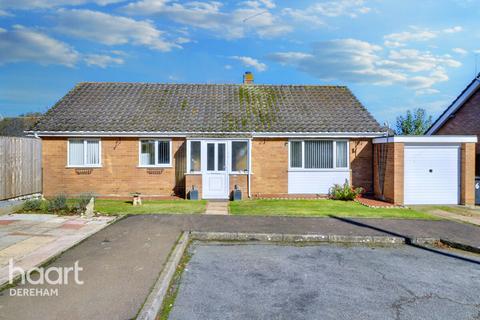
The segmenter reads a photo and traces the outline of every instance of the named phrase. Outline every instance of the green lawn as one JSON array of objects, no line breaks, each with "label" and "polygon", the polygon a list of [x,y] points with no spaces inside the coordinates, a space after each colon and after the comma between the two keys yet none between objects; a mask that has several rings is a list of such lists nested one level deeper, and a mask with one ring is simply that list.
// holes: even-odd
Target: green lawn
[{"label": "green lawn", "polygon": [[372,208],[367,207],[352,201],[343,201],[324,199],[319,200],[247,200],[230,202],[230,213],[234,215],[287,216],[307,216],[326,217],[330,216],[349,217],[378,218],[392,218],[415,219],[439,219],[431,215],[411,209],[400,209],[394,208],[390,209]]},{"label": "green lawn", "polygon": [[159,200],[143,201],[143,206],[133,206],[131,201],[113,200],[107,200],[97,199],[95,202],[95,211],[105,214],[110,214],[114,215],[119,214],[157,214],[155,213],[175,214],[179,213],[186,214],[199,214],[204,212],[206,207],[206,201],[171,200]]}]

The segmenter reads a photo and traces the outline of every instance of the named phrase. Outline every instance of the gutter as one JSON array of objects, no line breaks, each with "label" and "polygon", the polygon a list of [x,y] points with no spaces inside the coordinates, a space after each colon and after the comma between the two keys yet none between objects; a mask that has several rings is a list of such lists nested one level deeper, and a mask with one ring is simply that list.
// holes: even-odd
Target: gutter
[{"label": "gutter", "polygon": [[50,136],[63,137],[183,137],[187,137],[193,134],[201,136],[202,135],[223,134],[227,140],[229,136],[235,137],[237,135],[249,135],[254,138],[288,138],[292,137],[299,138],[313,138],[317,137],[340,138],[375,138],[385,136],[385,132],[279,132],[197,132],[155,132],[137,131],[133,132],[121,131],[27,131],[26,133],[39,137],[46,137]]}]

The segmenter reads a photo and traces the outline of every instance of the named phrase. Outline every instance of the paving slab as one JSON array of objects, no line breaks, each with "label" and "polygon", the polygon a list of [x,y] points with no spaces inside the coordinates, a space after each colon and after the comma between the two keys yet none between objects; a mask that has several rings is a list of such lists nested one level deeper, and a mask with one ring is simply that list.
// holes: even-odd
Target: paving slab
[{"label": "paving slab", "polygon": [[[9,264],[11,260],[16,266],[28,270],[40,264],[61,253],[85,238],[96,232],[106,226],[114,218],[108,217],[104,217],[82,220],[75,217],[60,217],[52,215],[42,215],[15,214],[7,216],[1,216],[0,221],[6,221],[10,223],[0,223],[0,286],[6,285],[10,278]],[[62,228],[65,224],[82,227],[68,228]],[[88,225],[92,220],[97,223]]]}]

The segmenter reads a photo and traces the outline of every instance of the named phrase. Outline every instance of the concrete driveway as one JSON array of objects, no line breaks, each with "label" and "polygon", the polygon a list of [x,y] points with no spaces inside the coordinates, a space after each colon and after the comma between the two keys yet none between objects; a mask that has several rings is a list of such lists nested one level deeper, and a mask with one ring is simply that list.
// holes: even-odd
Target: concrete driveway
[{"label": "concrete driveway", "polygon": [[338,245],[300,246],[245,244],[222,244],[196,243],[191,248],[192,257],[181,279],[178,295],[169,318],[177,320],[214,319],[361,319],[445,319],[477,319],[480,314],[480,256],[475,257],[476,262],[408,246],[385,247],[344,246]]}]

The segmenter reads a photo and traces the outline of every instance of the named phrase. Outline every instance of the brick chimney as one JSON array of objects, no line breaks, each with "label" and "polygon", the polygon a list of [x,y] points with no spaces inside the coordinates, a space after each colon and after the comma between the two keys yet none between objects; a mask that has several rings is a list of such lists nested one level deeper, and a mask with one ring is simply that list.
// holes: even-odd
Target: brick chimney
[{"label": "brick chimney", "polygon": [[253,84],[254,82],[254,80],[253,73],[249,71],[248,71],[244,73],[243,78],[243,84]]}]

